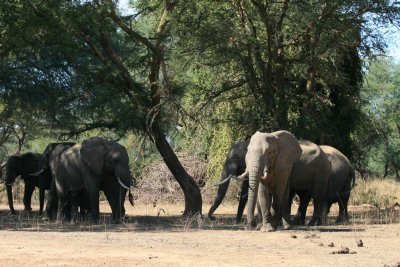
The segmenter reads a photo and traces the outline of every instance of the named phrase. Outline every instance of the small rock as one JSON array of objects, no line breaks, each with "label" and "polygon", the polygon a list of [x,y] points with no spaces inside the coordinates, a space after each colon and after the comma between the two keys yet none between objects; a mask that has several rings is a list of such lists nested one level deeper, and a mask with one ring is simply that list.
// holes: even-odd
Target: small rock
[{"label": "small rock", "polygon": [[342,246],[342,249],[338,251],[331,252],[330,254],[356,254],[356,252],[352,251],[351,253],[349,249],[350,248],[345,247],[343,248]]},{"label": "small rock", "polygon": [[334,243],[332,241],[329,245],[328,243],[328,247],[334,247]]},{"label": "small rock", "polygon": [[297,238],[297,235],[293,234],[292,233],[291,238]]},{"label": "small rock", "polygon": [[359,247],[363,247],[363,241],[361,239],[357,241],[357,246]]}]

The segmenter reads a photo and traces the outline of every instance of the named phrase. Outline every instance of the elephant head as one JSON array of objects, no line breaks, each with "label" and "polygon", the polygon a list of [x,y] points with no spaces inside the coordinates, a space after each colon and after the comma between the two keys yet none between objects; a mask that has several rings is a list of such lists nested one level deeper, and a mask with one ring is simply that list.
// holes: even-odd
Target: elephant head
[{"label": "elephant head", "polygon": [[121,187],[129,190],[132,186],[132,181],[129,169],[129,158],[125,147],[114,141],[110,141],[99,137],[92,137],[83,141],[80,151],[81,156],[85,162],[94,173],[99,176],[102,175],[111,175],[117,180]]},{"label": "elephant head", "polygon": [[[247,219],[249,224],[253,223],[255,206],[256,206],[259,184],[263,179],[263,185],[265,184],[270,194],[272,193],[277,204],[278,220],[281,213],[280,209],[284,206],[284,194],[288,194],[287,185],[288,177],[293,165],[300,157],[301,153],[301,149],[296,138],[289,131],[276,131],[278,132],[268,133],[257,132],[251,137],[246,156],[246,171],[239,177],[242,179],[248,175],[249,179],[248,208]],[[260,203],[263,214],[263,224],[265,224],[264,211],[269,212],[270,205],[267,200],[262,199]]]},{"label": "elephant head", "polygon": [[[221,181],[218,185],[218,192],[213,204],[210,209],[208,213],[208,218],[215,219],[213,215],[214,211],[218,208],[224,198],[226,193],[229,186],[230,179],[232,176],[236,176],[240,174],[244,171],[246,167],[245,162],[245,156],[247,151],[247,147],[250,141],[241,141],[232,145],[232,146],[227,154],[226,158],[221,175]],[[237,221],[241,221],[240,220],[243,210],[245,204],[245,200],[242,205],[239,206],[238,211]],[[247,201],[247,195],[246,198]]]}]

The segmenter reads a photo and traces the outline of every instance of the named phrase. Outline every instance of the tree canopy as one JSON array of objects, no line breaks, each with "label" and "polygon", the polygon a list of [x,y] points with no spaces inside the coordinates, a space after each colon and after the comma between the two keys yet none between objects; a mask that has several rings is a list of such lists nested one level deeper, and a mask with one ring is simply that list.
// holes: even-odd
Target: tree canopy
[{"label": "tree canopy", "polygon": [[[334,145],[350,156],[352,151],[352,134],[362,115],[360,92],[362,81],[362,62],[364,58],[384,51],[385,42],[377,28],[399,23],[399,3],[391,1],[362,0],[356,1],[248,1],[234,0],[220,1],[138,0],[130,2],[131,13],[122,13],[116,0],[72,1],[9,0],[0,2],[0,86],[2,113],[14,125],[23,126],[25,121],[35,122],[33,128],[57,131],[64,140],[94,129],[112,130],[118,137],[131,133],[147,135],[185,192],[185,215],[201,212],[201,195],[198,187],[179,162],[174,152],[176,134],[182,135],[181,140],[200,140],[206,154],[220,158],[229,142],[248,137],[256,130],[271,131],[281,129],[290,130],[299,137],[309,139],[318,143]],[[6,123],[1,130],[6,131]]]}]

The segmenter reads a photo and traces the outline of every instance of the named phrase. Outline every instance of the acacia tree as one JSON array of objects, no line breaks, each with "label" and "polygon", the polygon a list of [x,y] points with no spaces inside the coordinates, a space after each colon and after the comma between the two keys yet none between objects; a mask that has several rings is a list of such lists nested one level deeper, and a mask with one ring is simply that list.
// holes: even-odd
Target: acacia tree
[{"label": "acacia tree", "polygon": [[[7,60],[3,61],[3,67],[8,70],[16,70],[18,74],[7,77],[8,82],[4,86],[4,97],[8,93],[14,93],[18,99],[26,99],[23,103],[31,101],[26,96],[38,95],[47,96],[34,105],[36,109],[46,109],[46,120],[56,127],[69,130],[66,137],[96,128],[112,129],[122,134],[128,131],[139,131],[148,135],[157,148],[164,161],[182,188],[185,198],[185,207],[184,216],[201,212],[202,200],[199,188],[191,176],[183,168],[167,140],[166,133],[174,126],[177,115],[177,107],[174,95],[175,85],[170,82],[168,70],[168,45],[170,16],[179,1],[158,1],[136,4],[137,15],[122,16],[118,9],[116,1],[104,0],[102,1],[15,1],[2,4],[2,25],[6,25],[3,37],[4,45],[1,52]],[[23,72],[30,72],[31,83],[24,82],[25,87],[15,85],[24,81]],[[146,25],[141,23],[146,18]]]}]

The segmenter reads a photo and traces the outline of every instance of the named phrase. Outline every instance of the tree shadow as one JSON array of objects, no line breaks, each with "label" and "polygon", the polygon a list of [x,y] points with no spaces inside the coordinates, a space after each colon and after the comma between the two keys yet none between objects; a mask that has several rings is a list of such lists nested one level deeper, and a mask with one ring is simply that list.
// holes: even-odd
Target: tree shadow
[{"label": "tree shadow", "polygon": [[[38,211],[31,212],[17,211],[17,215],[10,215],[9,210],[0,210],[0,230],[17,231],[65,232],[105,232],[109,231],[116,232],[176,232],[200,230],[221,230],[240,231],[246,229],[246,223],[244,218],[240,223],[235,223],[235,215],[231,214],[220,214],[216,215],[216,220],[212,221],[205,216],[195,216],[188,218],[184,218],[180,216],[126,216],[123,222],[119,224],[115,224],[111,223],[111,213],[101,213],[99,224],[94,224],[88,219],[82,220],[74,224],[67,222],[51,222],[42,219]],[[332,232],[354,232],[365,231],[362,225],[400,223],[400,211],[390,211],[384,212],[380,211],[375,211],[357,212],[351,213],[349,224],[335,224],[335,216],[329,216],[327,225],[323,226],[294,226],[293,231],[309,231]],[[312,218],[307,217],[306,221]]]}]

